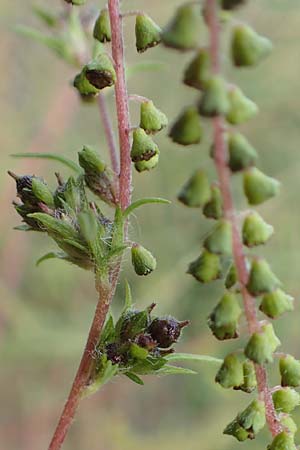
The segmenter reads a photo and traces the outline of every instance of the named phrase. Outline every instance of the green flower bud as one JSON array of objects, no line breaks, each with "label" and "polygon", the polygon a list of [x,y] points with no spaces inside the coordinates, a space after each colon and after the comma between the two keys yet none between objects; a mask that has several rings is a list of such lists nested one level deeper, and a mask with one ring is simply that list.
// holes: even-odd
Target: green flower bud
[{"label": "green flower bud", "polygon": [[241,359],[241,355],[235,353],[231,353],[225,357],[224,361],[215,378],[215,381],[221,385],[224,389],[239,387],[243,382],[243,364]]},{"label": "green flower bud", "polygon": [[206,238],[204,242],[204,246],[209,252],[214,253],[226,255],[232,255],[232,230],[231,223],[227,220],[222,219],[218,223],[215,228],[210,235]]},{"label": "green flower bud", "polygon": [[256,151],[249,142],[242,134],[238,133],[230,133],[228,137],[228,144],[229,160],[228,164],[232,172],[236,172],[247,168],[254,165],[256,161],[258,156]]},{"label": "green flower bud", "polygon": [[252,210],[246,217],[244,221],[242,230],[243,242],[245,246],[251,247],[259,245],[265,244],[272,235],[274,230],[272,226],[266,223],[258,213]]},{"label": "green flower bud", "polygon": [[134,163],[136,170],[140,172],[154,168],[158,164],[159,156],[159,151],[158,147],[154,142],[151,137],[147,135],[145,131],[141,127],[133,131],[133,141],[131,151],[131,158]]},{"label": "green flower bud", "polygon": [[295,435],[298,429],[297,425],[291,417],[285,414],[279,419],[284,430],[285,431],[289,434],[293,436]]},{"label": "green flower bud", "polygon": [[209,251],[204,250],[198,259],[190,263],[187,273],[192,275],[199,281],[203,283],[207,283],[215,280],[221,277],[221,263],[220,258],[218,255],[207,252]]},{"label": "green flower bud", "polygon": [[223,434],[229,435],[234,437],[239,441],[241,442],[246,440],[249,438],[249,434],[247,430],[240,426],[237,420],[236,419],[229,424],[227,426],[223,432]]},{"label": "green flower bud", "polygon": [[237,273],[236,267],[234,263],[232,263],[226,276],[225,281],[225,287],[228,289],[230,289],[238,282]]},{"label": "green flower bud", "polygon": [[239,25],[234,28],[233,33],[231,45],[231,50],[233,63],[237,66],[255,66],[262,60],[269,55],[273,48],[272,44],[270,40],[257,34],[252,28],[247,25]]},{"label": "green flower bud", "polygon": [[227,10],[231,10],[239,6],[240,6],[245,3],[246,0],[221,0],[221,5],[222,9]]},{"label": "green flower bud", "polygon": [[298,392],[297,392],[293,389],[289,387],[285,387],[285,388],[278,390],[273,393],[273,401],[275,409],[279,412],[287,413],[291,413],[300,403],[300,396]]},{"label": "green flower bud", "polygon": [[273,362],[273,353],[280,344],[279,340],[275,334],[272,324],[267,323],[263,325],[259,331],[252,334],[245,349],[245,355],[251,360],[256,363],[261,365],[267,363]]},{"label": "green flower bud", "polygon": [[185,69],[183,82],[187,85],[195,88],[200,90],[204,88],[206,83],[211,76],[211,65],[210,54],[209,50],[205,48],[198,51],[196,55],[190,63]]},{"label": "green flower bud", "polygon": [[105,53],[97,54],[97,57],[85,66],[83,70],[85,76],[91,85],[100,90],[106,87],[109,87],[115,84],[116,80],[116,73],[112,62],[109,56]]},{"label": "green flower bud", "polygon": [[74,80],[73,85],[78,91],[80,95],[83,100],[91,100],[99,93],[99,89],[98,89],[91,84],[87,79],[84,71],[83,71],[76,75]]},{"label": "green flower bud", "polygon": [[141,53],[145,51],[149,48],[153,47],[157,45],[161,42],[161,29],[148,15],[144,14],[138,14],[136,17],[135,29],[136,41],[136,45],[137,51]]},{"label": "green flower bud", "polygon": [[285,431],[284,431],[275,436],[275,437],[270,445],[268,446],[268,450],[297,450],[297,448],[294,442],[294,437]]},{"label": "green flower bud", "polygon": [[78,153],[80,166],[84,169],[85,175],[85,181],[87,185],[90,189],[94,193],[107,203],[112,205],[116,204],[115,180],[115,176],[111,169],[101,160],[96,151],[85,145],[82,150]]},{"label": "green flower bud", "polygon": [[36,177],[32,177],[32,191],[37,200],[41,201],[43,203],[51,207],[54,206],[54,200],[52,192],[51,192],[46,183],[42,180]]},{"label": "green flower bud", "polygon": [[110,42],[111,40],[111,29],[110,22],[109,13],[107,8],[101,10],[99,15],[95,23],[93,32],[93,36],[94,38],[102,43]]},{"label": "green flower bud", "polygon": [[206,82],[203,90],[203,94],[199,106],[199,110],[200,114],[206,117],[213,117],[221,115],[225,115],[228,113],[230,106],[228,99],[228,95],[226,85],[223,79],[219,76],[213,76]]},{"label": "green flower bud", "polygon": [[178,195],[178,200],[188,207],[201,207],[207,203],[210,199],[211,192],[208,178],[204,170],[198,169],[193,175],[186,183],[181,190]]},{"label": "green flower bud", "polygon": [[238,337],[238,322],[242,312],[236,294],[228,292],[223,296],[210,315],[208,319],[208,324],[214,335],[217,339],[222,340],[229,339],[233,339]]},{"label": "green flower bud", "polygon": [[275,319],[281,316],[283,313],[288,312],[293,310],[293,303],[294,299],[280,289],[276,289],[276,290],[263,296],[259,309],[270,318]]},{"label": "green flower bud", "polygon": [[273,291],[281,285],[281,283],[276,276],[275,276],[266,260],[262,259],[254,259],[252,262],[247,288],[250,294],[254,296],[258,296],[262,294],[268,293]]},{"label": "green flower bud", "polygon": [[196,107],[190,106],[183,111],[173,124],[171,129],[169,135],[173,142],[177,143],[184,146],[189,145],[200,143],[202,139],[203,131],[201,124],[200,118]]},{"label": "green flower bud", "polygon": [[159,318],[155,318],[148,327],[148,331],[152,338],[156,341],[159,348],[168,348],[178,340],[180,336],[182,329],[189,324],[189,321],[185,321],[179,322],[174,317],[169,316],[167,317]]},{"label": "green flower bud", "polygon": [[190,50],[198,47],[199,39],[199,31],[201,27],[200,7],[190,4],[186,4],[177,9],[175,16],[162,32],[162,40],[165,46],[184,51]]},{"label": "green flower bud", "polygon": [[245,410],[238,415],[237,420],[241,427],[245,429],[249,434],[249,438],[255,437],[258,433],[265,425],[266,420],[265,417],[265,405],[263,401],[255,399],[250,404]]},{"label": "green flower bud", "polygon": [[148,133],[150,134],[158,132],[168,125],[168,121],[167,116],[155,107],[152,101],[148,101],[141,104],[140,117],[140,128],[144,129]]},{"label": "green flower bud", "polygon": [[85,241],[89,243],[93,243],[96,239],[99,228],[97,219],[95,213],[91,210],[87,210],[89,211],[83,211],[77,216],[79,226],[80,228],[80,232]]},{"label": "green flower bud", "polygon": [[23,176],[19,176],[8,170],[8,174],[16,181],[17,195],[21,200],[29,209],[38,207],[39,203],[43,203],[50,207],[54,206],[54,200],[53,195],[46,183],[42,178],[27,175]]},{"label": "green flower bud", "polygon": [[257,384],[255,369],[254,365],[252,361],[246,360],[243,364],[243,382],[239,387],[235,388],[243,391],[247,393],[250,393],[256,388]]},{"label": "green flower bud", "polygon": [[300,386],[300,361],[295,359],[294,357],[290,355],[285,355],[287,356],[281,357],[279,362],[279,366],[281,377],[281,385],[283,386],[287,386],[296,387]]},{"label": "green flower bud", "polygon": [[256,104],[251,100],[244,95],[242,91],[238,87],[234,87],[229,89],[228,95],[229,107],[226,116],[228,122],[233,125],[238,125],[243,123],[247,121],[253,117],[258,113],[258,108]]},{"label": "green flower bud", "polygon": [[244,173],[243,186],[244,184],[244,192],[250,205],[256,205],[260,204],[277,195],[280,187],[280,183],[275,179],[266,175],[262,172],[256,168],[251,168]]},{"label": "green flower bud", "polygon": [[131,249],[132,264],[137,275],[144,276],[149,274],[155,270],[157,265],[156,260],[152,254],[146,249],[142,245],[134,244]]},{"label": "green flower bud", "polygon": [[222,196],[219,187],[216,185],[212,185],[211,188],[211,199],[204,205],[203,209],[203,213],[205,217],[210,218],[217,220],[221,218],[223,215]]}]

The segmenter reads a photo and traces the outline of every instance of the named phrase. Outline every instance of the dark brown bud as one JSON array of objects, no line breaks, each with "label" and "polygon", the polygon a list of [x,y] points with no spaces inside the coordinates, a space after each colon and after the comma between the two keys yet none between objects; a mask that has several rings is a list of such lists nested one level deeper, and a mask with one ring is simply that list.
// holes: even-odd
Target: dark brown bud
[{"label": "dark brown bud", "polygon": [[152,337],[157,343],[158,347],[167,348],[177,341],[180,336],[182,328],[188,325],[189,321],[178,322],[175,318],[169,316],[164,318],[157,318],[152,321],[148,329],[148,331]]}]

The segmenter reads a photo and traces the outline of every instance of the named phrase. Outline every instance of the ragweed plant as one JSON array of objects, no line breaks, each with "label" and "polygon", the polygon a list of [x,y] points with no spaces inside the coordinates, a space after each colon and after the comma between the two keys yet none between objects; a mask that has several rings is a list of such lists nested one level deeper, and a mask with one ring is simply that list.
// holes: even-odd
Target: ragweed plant
[{"label": "ragweed plant", "polygon": [[[266,58],[273,48],[270,40],[260,35],[250,25],[236,21],[234,16],[235,10],[247,2],[242,0],[208,0],[201,2],[188,2],[179,7],[174,17],[162,32],[162,41],[168,47],[181,51],[193,51],[194,55],[184,71],[183,83],[201,93],[193,105],[185,107],[171,127],[169,135],[174,142],[183,145],[200,144],[203,134],[202,118],[210,118],[213,136],[210,151],[218,179],[212,183],[204,170],[199,167],[179,192],[178,198],[185,206],[202,208],[204,216],[215,221],[213,228],[202,244],[202,253],[188,266],[188,273],[201,283],[207,283],[219,279],[224,279],[224,293],[208,318],[208,325],[217,340],[239,339],[239,323],[242,316],[246,318],[248,332],[247,343],[243,349],[237,344],[237,349],[226,356],[214,380],[226,389],[240,390],[248,394],[255,393],[248,406],[226,426],[224,433],[233,436],[238,440],[254,439],[266,425],[274,440],[266,447],[270,450],[295,450],[294,437],[297,427],[290,414],[299,403],[299,394],[294,388],[300,387],[300,362],[290,355],[275,352],[280,344],[270,319],[277,319],[284,313],[293,310],[293,300],[285,291],[266,260],[246,250],[266,244],[273,232],[273,227],[265,222],[259,213],[251,209],[241,213],[236,210],[232,196],[231,179],[236,173],[242,173],[244,194],[249,206],[259,205],[275,196],[279,190],[279,182],[256,167],[258,163],[258,153],[246,137],[235,128],[257,115],[258,107],[238,86],[231,84],[225,79],[222,66],[223,52],[221,48],[223,28],[230,28],[230,59],[234,68],[253,68]],[[281,386],[271,387],[268,383],[267,370],[278,358]],[[207,45],[200,48],[199,29],[206,26],[208,33]]]},{"label": "ragweed plant", "polygon": [[[75,173],[67,179],[60,173],[56,173],[57,185],[55,189],[49,187],[45,180],[35,175],[17,175],[9,170],[9,175],[15,180],[18,200],[14,204],[16,212],[21,216],[23,224],[16,228],[20,230],[46,233],[59,249],[50,252],[40,258],[38,263],[56,257],[95,274],[95,285],[99,298],[83,355],[67,401],[48,449],[57,450],[62,446],[81,400],[96,391],[115,376],[126,376],[135,383],[142,384],[144,375],[192,374],[192,370],[172,365],[172,361],[189,360],[220,361],[211,357],[174,353],[174,347],[188,321],[179,321],[171,316],[158,317],[154,313],[154,303],[142,311],[134,306],[129,285],[126,284],[125,306],[119,318],[114,319],[109,311],[119,277],[124,252],[130,249],[133,268],[138,276],[148,276],[156,267],[156,260],[149,250],[129,239],[128,226],[132,212],[140,206],[151,203],[170,203],[162,198],[142,198],[132,202],[132,165],[139,173],[155,168],[158,163],[160,150],[155,142],[155,135],[167,126],[167,117],[148,99],[136,94],[128,95],[126,77],[130,72],[130,66],[126,69],[122,25],[127,15],[135,16],[135,43],[137,52],[143,52],[159,44],[161,40],[161,29],[147,14],[139,11],[121,12],[119,0],[109,0],[107,5],[95,14],[94,8],[76,8],[86,0],[67,0],[62,11],[56,15],[50,10],[35,8],[35,13],[48,28],[47,34],[24,26],[19,27],[19,32],[40,42],[53,51],[74,69],[73,86],[83,102],[98,103],[111,159],[110,163],[105,162],[98,151],[84,144],[78,154],[78,163],[68,159],[60,154],[19,154],[14,156],[45,158],[59,161]],[[117,145],[104,97],[114,90],[119,140]],[[136,127],[130,124],[129,101],[137,102],[140,108],[140,122]],[[111,213],[104,213],[109,206]]]}]

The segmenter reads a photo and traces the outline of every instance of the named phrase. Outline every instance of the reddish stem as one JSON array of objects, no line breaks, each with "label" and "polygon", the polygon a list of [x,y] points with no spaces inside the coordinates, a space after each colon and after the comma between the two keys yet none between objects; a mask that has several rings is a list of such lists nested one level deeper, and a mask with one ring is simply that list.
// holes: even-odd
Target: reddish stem
[{"label": "reddish stem", "polygon": [[120,156],[120,205],[123,210],[127,208],[131,201],[131,176],[130,139],[130,123],[127,88],[125,74],[124,47],[122,30],[123,26],[122,17],[120,13],[120,0],[109,0],[108,4],[112,34],[112,55],[114,60],[117,79],[115,86],[116,107],[117,111],[119,136]]},{"label": "reddish stem", "polygon": [[[219,116],[213,119],[214,139],[214,146],[215,152],[214,159],[217,172],[223,201],[224,213],[224,217],[230,221],[232,225],[233,235],[233,254],[243,299],[246,319],[250,335],[261,327],[257,318],[255,298],[250,295],[246,288],[248,277],[248,273],[246,263],[246,258],[243,249],[243,245],[239,231],[236,217],[230,182],[230,171],[227,164],[227,159],[228,153],[226,141],[224,138],[225,122],[223,118]],[[221,70],[220,63],[220,25],[218,15],[218,9],[217,0],[207,0],[206,7],[206,17],[210,33],[210,48],[213,70],[214,74],[220,74]],[[273,436],[277,435],[281,430],[281,426],[277,418],[272,398],[271,392],[268,386],[266,369],[262,366],[256,364],[255,368],[259,395],[264,399],[266,411],[266,418],[269,429]]]}]

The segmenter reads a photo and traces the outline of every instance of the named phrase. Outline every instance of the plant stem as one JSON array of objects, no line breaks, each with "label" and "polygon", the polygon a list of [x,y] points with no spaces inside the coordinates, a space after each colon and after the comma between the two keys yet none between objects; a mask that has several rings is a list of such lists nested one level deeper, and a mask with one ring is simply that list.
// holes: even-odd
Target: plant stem
[{"label": "plant stem", "polygon": [[[232,225],[233,239],[233,254],[239,282],[240,283],[248,329],[250,334],[258,330],[260,326],[257,316],[255,299],[248,292],[246,286],[248,278],[248,272],[246,264],[246,258],[243,249],[243,243],[239,232],[231,190],[230,179],[230,171],[227,164],[228,151],[226,141],[224,137],[224,132],[226,128],[224,119],[220,116],[213,119],[214,139],[214,146],[215,152],[214,159],[219,181],[221,194],[223,199],[224,217],[230,221]],[[220,74],[221,70],[220,59],[220,26],[218,14],[218,7],[217,0],[207,0],[206,5],[206,17],[210,33],[210,50],[213,70],[214,74]],[[265,402],[267,424],[269,429],[273,436],[277,435],[281,430],[281,426],[277,418],[272,398],[272,395],[268,385],[266,369],[262,366],[256,364],[255,368],[259,395]]]},{"label": "plant stem", "polygon": [[123,211],[128,207],[131,201],[131,176],[130,139],[130,126],[129,111],[127,87],[126,83],[125,72],[124,50],[123,35],[122,31],[123,27],[122,18],[120,12],[120,0],[108,0],[108,6],[111,24],[112,38],[112,55],[114,60],[117,79],[115,86],[116,107],[118,120],[120,155],[120,205]]}]

